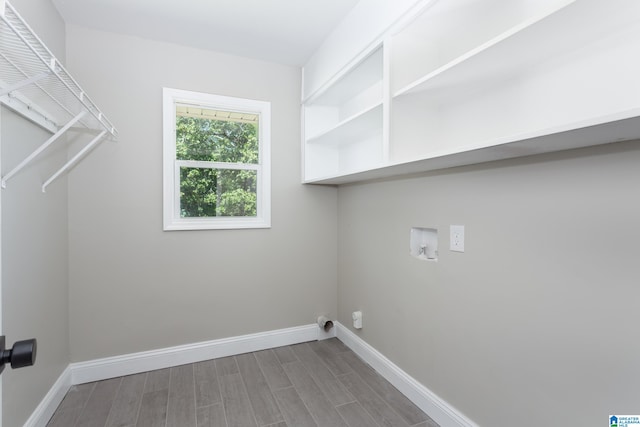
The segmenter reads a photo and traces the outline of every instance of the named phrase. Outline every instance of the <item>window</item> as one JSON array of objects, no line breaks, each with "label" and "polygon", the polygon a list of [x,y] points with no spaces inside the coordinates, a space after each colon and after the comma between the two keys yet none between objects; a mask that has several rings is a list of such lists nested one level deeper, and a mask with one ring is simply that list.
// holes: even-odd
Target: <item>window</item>
[{"label": "window", "polygon": [[270,102],[259,101],[164,88],[163,92],[164,160],[164,230],[222,229],[241,228],[270,228]]}]

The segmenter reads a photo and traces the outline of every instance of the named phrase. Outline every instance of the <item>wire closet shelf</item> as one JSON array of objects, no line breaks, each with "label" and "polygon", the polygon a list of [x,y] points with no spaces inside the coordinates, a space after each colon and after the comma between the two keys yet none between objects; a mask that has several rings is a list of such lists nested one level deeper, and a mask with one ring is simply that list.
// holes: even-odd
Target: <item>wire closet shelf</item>
[{"label": "wire closet shelf", "polygon": [[89,151],[107,136],[114,140],[118,137],[116,129],[38,37],[7,0],[0,0],[0,102],[15,112],[24,116],[53,134],[48,140],[9,172],[3,175],[1,182],[3,189],[11,178],[70,129],[81,130],[91,135],[91,141],[43,184],[43,192],[50,183],[80,160]]}]

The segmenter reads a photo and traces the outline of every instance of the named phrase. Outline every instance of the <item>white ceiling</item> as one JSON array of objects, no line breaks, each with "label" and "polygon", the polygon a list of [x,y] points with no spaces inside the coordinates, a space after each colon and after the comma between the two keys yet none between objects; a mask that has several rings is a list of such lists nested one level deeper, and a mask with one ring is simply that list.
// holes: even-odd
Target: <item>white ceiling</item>
[{"label": "white ceiling", "polygon": [[359,0],[131,0],[52,0],[66,23],[112,32],[143,37],[290,65],[303,65],[326,36],[355,5]]}]

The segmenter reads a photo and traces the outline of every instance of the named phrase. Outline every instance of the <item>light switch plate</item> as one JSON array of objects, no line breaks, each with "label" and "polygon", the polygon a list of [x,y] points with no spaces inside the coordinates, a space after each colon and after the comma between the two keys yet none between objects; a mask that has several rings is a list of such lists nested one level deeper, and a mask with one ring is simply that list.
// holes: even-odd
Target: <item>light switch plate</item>
[{"label": "light switch plate", "polygon": [[464,252],[464,225],[450,225],[450,250],[457,252]]}]

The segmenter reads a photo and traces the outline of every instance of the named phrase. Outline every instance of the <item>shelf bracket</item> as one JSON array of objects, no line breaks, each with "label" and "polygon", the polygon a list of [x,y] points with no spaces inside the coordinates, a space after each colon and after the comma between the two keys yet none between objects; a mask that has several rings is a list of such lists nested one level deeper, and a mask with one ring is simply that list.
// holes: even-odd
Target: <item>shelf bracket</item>
[{"label": "shelf bracket", "polygon": [[71,167],[96,145],[101,141],[108,131],[104,130],[98,135],[81,150],[54,174],[46,181],[42,184],[42,193],[46,192],[46,187],[50,184],[56,179],[63,173]]},{"label": "shelf bracket", "polygon": [[52,144],[70,128],[77,122],[85,116],[86,112],[83,111],[70,120],[65,126],[60,129],[46,141],[36,150],[2,178],[1,183],[2,188],[6,188],[6,182],[10,179],[17,173],[21,170],[29,163]]},{"label": "shelf bracket", "polygon": [[52,71],[47,71],[36,75],[30,78],[26,79],[8,87],[3,88],[0,92],[0,96],[3,96],[14,91],[31,84],[36,82],[50,75]]}]

